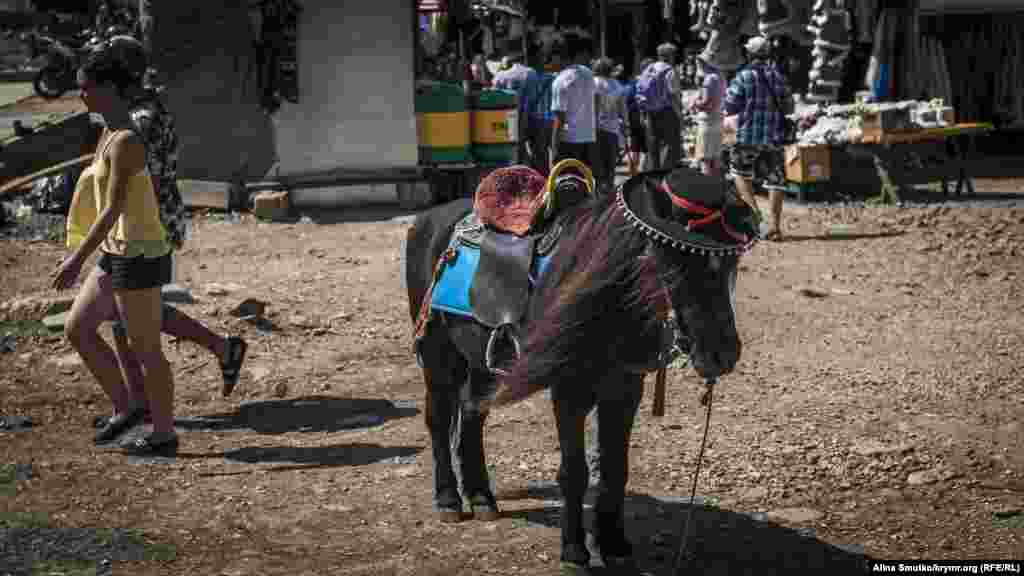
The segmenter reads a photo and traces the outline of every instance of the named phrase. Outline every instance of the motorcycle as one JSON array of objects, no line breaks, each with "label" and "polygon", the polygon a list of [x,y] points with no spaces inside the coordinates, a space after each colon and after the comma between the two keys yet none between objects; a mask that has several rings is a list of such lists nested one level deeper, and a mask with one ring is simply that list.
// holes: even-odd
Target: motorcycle
[{"label": "motorcycle", "polygon": [[87,30],[71,38],[63,39],[40,33],[29,33],[23,38],[29,48],[30,58],[34,59],[43,56],[46,60],[44,65],[33,79],[33,90],[42,98],[50,100],[60,98],[63,94],[76,88],[76,72],[86,57],[103,41],[101,37],[93,35],[91,31]]}]

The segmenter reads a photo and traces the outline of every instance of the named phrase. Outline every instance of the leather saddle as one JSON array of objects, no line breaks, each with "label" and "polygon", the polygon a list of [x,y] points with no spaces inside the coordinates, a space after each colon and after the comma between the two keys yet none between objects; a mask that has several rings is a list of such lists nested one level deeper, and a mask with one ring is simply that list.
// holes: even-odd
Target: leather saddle
[{"label": "leather saddle", "polygon": [[479,249],[479,262],[469,289],[469,301],[474,319],[489,331],[485,354],[485,365],[491,372],[500,373],[500,367],[514,362],[521,353],[520,339],[522,322],[526,314],[532,292],[544,270],[563,229],[563,222],[556,220],[544,229],[521,236],[500,231],[480,223],[474,212],[463,221],[469,226],[460,240]]},{"label": "leather saddle", "polygon": [[521,325],[526,315],[532,293],[545,271],[566,224],[570,207],[583,201],[589,194],[580,178],[566,177],[553,186],[555,193],[534,198],[525,198],[526,202],[499,202],[489,198],[475,203],[475,208],[456,223],[449,245],[446,264],[433,285],[430,306],[435,311],[473,319],[483,327],[487,341],[483,354],[484,366],[493,373],[502,373],[501,367],[513,363],[520,355]]}]

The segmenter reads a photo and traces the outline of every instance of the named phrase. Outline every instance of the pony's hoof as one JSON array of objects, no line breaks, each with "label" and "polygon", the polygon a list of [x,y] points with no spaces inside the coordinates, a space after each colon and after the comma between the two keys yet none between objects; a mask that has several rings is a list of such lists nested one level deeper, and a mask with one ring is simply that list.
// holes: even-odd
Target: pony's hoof
[{"label": "pony's hoof", "polygon": [[472,508],[473,517],[478,520],[486,522],[490,522],[497,521],[500,517],[500,513],[496,505],[485,504],[483,505],[474,505]]},{"label": "pony's hoof", "polygon": [[592,574],[588,566],[566,561],[560,561],[560,576],[591,576]]},{"label": "pony's hoof", "polygon": [[445,523],[457,523],[461,521],[462,517],[462,511],[454,508],[439,508],[437,511],[440,522]]}]

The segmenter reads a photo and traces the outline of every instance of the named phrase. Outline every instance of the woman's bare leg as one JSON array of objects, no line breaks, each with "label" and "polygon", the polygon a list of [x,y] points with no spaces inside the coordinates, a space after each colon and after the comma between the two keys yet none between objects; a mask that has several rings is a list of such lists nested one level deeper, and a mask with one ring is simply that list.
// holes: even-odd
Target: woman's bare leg
[{"label": "woman's bare leg", "polygon": [[[218,335],[196,320],[183,312],[171,306],[163,305],[162,310],[161,332],[177,338],[195,343],[204,348],[220,360],[224,358],[227,338]],[[123,324],[116,322],[114,328],[114,347],[121,364],[129,390],[135,398],[145,398],[142,368],[129,343]]]},{"label": "woman's bare leg", "polygon": [[224,357],[227,338],[220,336],[192,317],[172,306],[163,306],[163,314],[161,331],[173,337],[195,343],[209,351],[219,359]]},{"label": "woman's bare leg", "polygon": [[159,287],[145,289],[115,291],[114,297],[120,317],[125,324],[130,346],[141,366],[145,381],[144,386],[147,401],[152,411],[153,432],[163,435],[174,435],[173,416],[173,376],[169,364],[162,350],[161,333],[161,320],[162,310],[161,291]]},{"label": "woman's bare leg", "polygon": [[98,268],[94,268],[83,283],[74,301],[65,325],[65,335],[71,345],[79,354],[90,371],[113,403],[115,415],[127,413],[135,409],[136,403],[125,384],[115,352],[98,333],[99,325],[114,315],[115,306],[110,277]]}]

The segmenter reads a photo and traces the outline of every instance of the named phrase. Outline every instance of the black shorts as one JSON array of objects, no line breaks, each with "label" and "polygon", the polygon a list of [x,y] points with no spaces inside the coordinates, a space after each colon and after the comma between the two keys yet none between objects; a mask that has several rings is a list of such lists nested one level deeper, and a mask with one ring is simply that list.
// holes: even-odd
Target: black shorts
[{"label": "black shorts", "polygon": [[638,111],[629,111],[630,142],[631,152],[646,153],[646,142],[645,129],[642,120],[642,114]]},{"label": "black shorts", "polygon": [[160,287],[171,282],[171,253],[157,258],[129,257],[120,256],[103,252],[98,262],[97,266],[111,277],[112,286],[113,290],[139,290]]},{"label": "black shorts", "polygon": [[598,157],[597,142],[574,143],[566,142],[558,142],[555,160],[556,164],[562,160],[570,158],[576,159],[582,162],[593,170]]},{"label": "black shorts", "polygon": [[745,145],[737,144],[731,148],[729,156],[730,162],[730,170],[733,176],[749,180],[758,179],[764,189],[785,189],[783,148],[779,146],[763,145]]}]

